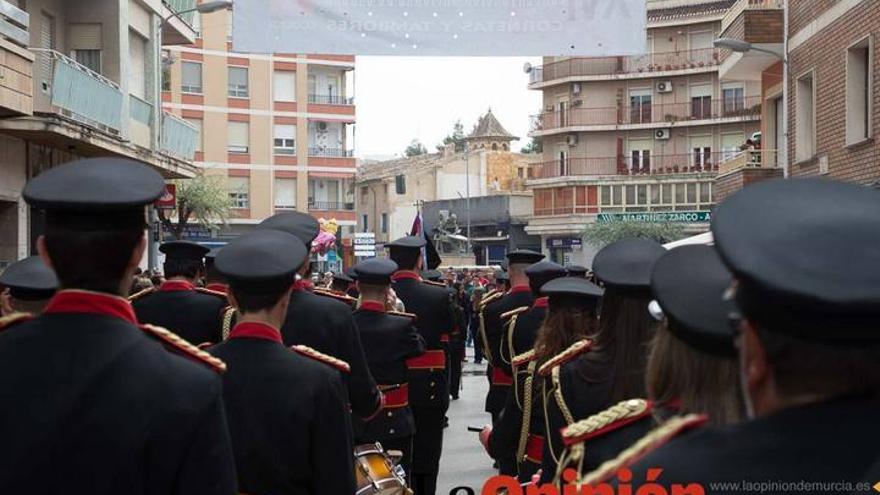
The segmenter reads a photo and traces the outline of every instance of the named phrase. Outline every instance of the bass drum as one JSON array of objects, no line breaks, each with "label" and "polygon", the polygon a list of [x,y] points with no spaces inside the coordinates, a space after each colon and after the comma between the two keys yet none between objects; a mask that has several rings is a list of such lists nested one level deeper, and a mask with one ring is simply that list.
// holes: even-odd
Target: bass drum
[{"label": "bass drum", "polygon": [[379,443],[356,446],[354,452],[355,473],[357,485],[356,495],[412,495],[412,491],[407,488],[405,480],[405,474],[401,466],[397,465]]}]

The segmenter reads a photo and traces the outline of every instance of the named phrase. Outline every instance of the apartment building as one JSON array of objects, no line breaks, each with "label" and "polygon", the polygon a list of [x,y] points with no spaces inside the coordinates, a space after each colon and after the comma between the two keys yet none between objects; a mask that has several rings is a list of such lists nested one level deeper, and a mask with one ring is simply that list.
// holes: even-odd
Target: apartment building
[{"label": "apartment building", "polygon": [[196,17],[196,41],[191,45],[165,47],[169,63],[162,94],[164,108],[182,117],[200,132],[194,162],[207,174],[224,180],[234,207],[230,227],[206,240],[197,232],[190,232],[201,242],[223,242],[252,228],[255,224],[277,212],[292,210],[308,212],[318,218],[336,219],[345,244],[349,246],[355,223],[353,184],[356,164],[353,155],[355,112],[353,93],[354,56],[298,54],[247,54],[235,52],[232,31],[233,10],[223,10]]},{"label": "apartment building", "polygon": [[34,252],[35,240],[42,231],[41,216],[32,213],[19,194],[28,179],[51,167],[80,157],[117,156],[139,160],[156,168],[167,178],[192,177],[196,171],[192,163],[197,132],[184,121],[159,109],[160,45],[194,42],[195,38],[190,14],[172,15],[195,7],[195,0],[0,0],[0,127],[0,267]]},{"label": "apartment building", "polygon": [[760,131],[761,107],[761,81],[721,79],[719,72],[726,53],[712,46],[721,31],[723,18],[735,1],[648,0],[647,53],[639,56],[588,58],[572,57],[546,57],[540,67],[528,67],[530,89],[542,91],[544,109],[533,118],[531,135],[543,138],[543,163],[533,168],[528,185],[534,192],[534,214],[525,231],[540,236],[546,253],[556,262],[589,264],[596,249],[580,242],[586,223],[631,220],[630,213],[658,213],[649,218],[686,222],[688,231],[699,232],[708,229],[709,210],[716,204],[712,184],[722,162],[738,154],[742,146]]},{"label": "apartment building", "polygon": [[880,143],[875,140],[880,121],[877,105],[880,100],[880,84],[876,81],[878,48],[876,34],[880,26],[880,2],[873,0],[788,0],[788,49],[789,173],[790,177],[822,176],[876,186],[880,185]]}]

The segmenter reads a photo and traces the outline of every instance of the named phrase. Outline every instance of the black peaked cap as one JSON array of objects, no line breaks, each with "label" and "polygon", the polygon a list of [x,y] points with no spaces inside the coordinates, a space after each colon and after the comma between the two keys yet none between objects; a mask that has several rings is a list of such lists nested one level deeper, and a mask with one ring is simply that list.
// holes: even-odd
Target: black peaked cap
[{"label": "black peaked cap", "polygon": [[580,265],[568,265],[566,268],[569,275],[572,276],[582,277],[586,277],[589,270],[585,267]]},{"label": "black peaked cap", "polygon": [[317,237],[320,231],[320,225],[317,219],[310,215],[299,212],[283,212],[274,215],[264,220],[257,225],[256,229],[271,229],[281,231],[295,236],[301,240],[310,251],[312,241]]},{"label": "black peaked cap", "polygon": [[251,293],[273,292],[293,283],[297,271],[308,255],[305,245],[292,234],[271,229],[261,229],[238,237],[225,246],[218,254],[215,260],[215,268],[228,279],[231,286],[235,289],[240,288]]},{"label": "black peaked cap", "polygon": [[510,251],[506,256],[509,264],[533,264],[543,260],[545,256],[541,253],[530,250],[525,249],[521,250]]},{"label": "black peaked cap", "polygon": [[201,260],[210,252],[210,249],[197,243],[183,240],[167,241],[160,245],[159,250],[166,255],[166,259],[178,259]]},{"label": "black peaked cap", "polygon": [[533,292],[538,292],[542,286],[550,281],[567,275],[567,271],[563,266],[551,261],[544,260],[533,264],[524,270],[529,280],[529,284]]},{"label": "black peaked cap", "polygon": [[541,289],[541,294],[550,297],[551,303],[555,300],[576,300],[581,302],[586,305],[591,304],[596,304],[604,293],[603,289],[585,279],[572,277],[562,277],[553,280],[545,284]]},{"label": "black peaked cap", "polygon": [[656,260],[666,253],[665,248],[654,240],[635,238],[618,241],[605,246],[597,253],[593,261],[593,270],[595,274],[606,286],[632,290],[646,290],[650,288],[652,270]]},{"label": "black peaked cap", "polygon": [[398,270],[398,265],[393,260],[378,258],[372,258],[361,262],[354,267],[354,271],[358,281],[369,284],[384,285],[390,285],[392,274]]},{"label": "black peaked cap", "polygon": [[8,287],[13,298],[28,300],[38,300],[50,298],[58,288],[59,282],[53,270],[46,265],[39,256],[32,256],[10,264],[0,275],[0,285]]},{"label": "black peaked cap", "polygon": [[438,281],[442,278],[442,274],[439,270],[434,269],[430,270],[426,270],[421,272],[421,277],[424,279],[434,281]]},{"label": "black peaked cap", "polygon": [[389,248],[415,250],[416,249],[420,249],[426,245],[426,242],[424,238],[420,236],[406,236],[385,244],[385,247]]},{"label": "black peaked cap", "polygon": [[715,248],[703,245],[686,245],[671,250],[656,262],[651,279],[652,292],[668,321],[669,331],[698,350],[715,355],[735,356],[734,334],[729,317],[735,308],[733,303],[724,297],[732,282],[732,274],[723,264]]}]

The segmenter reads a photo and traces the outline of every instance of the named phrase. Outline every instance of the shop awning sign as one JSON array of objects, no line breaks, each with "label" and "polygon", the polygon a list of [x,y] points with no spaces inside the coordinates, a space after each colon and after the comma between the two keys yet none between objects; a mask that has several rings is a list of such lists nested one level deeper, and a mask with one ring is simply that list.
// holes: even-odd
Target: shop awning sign
[{"label": "shop awning sign", "polygon": [[665,223],[709,223],[711,219],[711,211],[675,211],[673,212],[650,212],[628,213],[599,213],[596,218],[597,223],[626,222],[642,222]]},{"label": "shop awning sign", "polygon": [[602,56],[638,55],[646,52],[646,0],[234,0],[233,45],[235,51],[257,53],[306,53],[415,56],[437,55],[452,56],[541,56],[545,55]]}]

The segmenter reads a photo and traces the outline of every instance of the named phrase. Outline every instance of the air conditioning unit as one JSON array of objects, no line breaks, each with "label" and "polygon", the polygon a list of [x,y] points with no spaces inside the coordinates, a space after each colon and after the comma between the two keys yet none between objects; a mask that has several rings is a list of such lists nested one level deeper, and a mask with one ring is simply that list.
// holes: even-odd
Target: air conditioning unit
[{"label": "air conditioning unit", "polygon": [[572,84],[572,93],[573,95],[577,95],[581,94],[582,88],[582,84],[577,82]]},{"label": "air conditioning unit", "polygon": [[575,134],[570,134],[566,136],[566,144],[571,147],[576,146],[578,142],[578,136]]},{"label": "air conditioning unit", "polygon": [[669,140],[671,136],[671,132],[670,129],[657,129],[655,132],[654,138],[657,140]]},{"label": "air conditioning unit", "polygon": [[658,93],[668,93],[672,92],[673,88],[672,83],[671,81],[662,81],[657,83],[656,88]]}]

